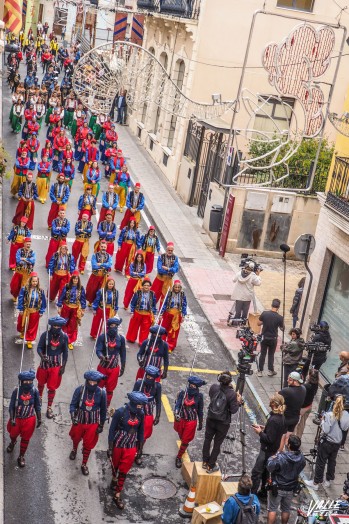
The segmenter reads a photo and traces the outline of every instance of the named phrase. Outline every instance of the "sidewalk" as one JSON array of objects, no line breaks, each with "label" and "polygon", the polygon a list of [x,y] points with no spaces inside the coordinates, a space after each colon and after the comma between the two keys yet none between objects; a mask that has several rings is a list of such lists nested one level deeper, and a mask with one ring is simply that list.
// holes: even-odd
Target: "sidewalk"
[{"label": "sidewalk", "polygon": [[[197,300],[211,325],[232,357],[235,362],[242,343],[235,338],[235,329],[226,326],[226,321],[231,305],[232,279],[239,266],[240,256],[228,253],[225,259],[219,257],[211,240],[202,228],[194,208],[190,208],[183,203],[160,170],[127,127],[117,126],[117,130],[130,171],[134,179],[141,182],[147,209],[157,227],[162,233],[167,241],[173,241],[175,245],[175,252],[180,259],[181,268]],[[273,298],[282,298],[283,290],[283,265],[281,260],[260,258],[258,260],[264,269],[261,274],[262,284],[256,291],[258,310],[269,309]],[[278,349],[275,360],[276,376],[258,378],[256,372],[246,380],[256,398],[261,410],[266,415],[269,410],[269,399],[272,394],[280,389],[280,373],[281,355]],[[301,262],[287,261],[285,322],[287,332],[292,326],[292,320],[289,312],[295,290],[299,281],[305,274],[304,266]],[[349,453],[343,452],[339,454],[335,481],[332,488],[327,489],[328,496],[334,497],[340,494],[349,466]],[[313,447],[317,427],[312,424],[310,415],[303,437],[303,448],[306,452]],[[319,496],[324,493],[320,489]]]}]

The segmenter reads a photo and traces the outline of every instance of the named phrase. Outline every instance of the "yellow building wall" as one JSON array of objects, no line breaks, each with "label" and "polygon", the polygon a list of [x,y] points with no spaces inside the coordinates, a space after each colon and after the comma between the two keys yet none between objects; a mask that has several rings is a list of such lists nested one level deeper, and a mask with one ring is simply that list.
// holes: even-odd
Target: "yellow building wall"
[{"label": "yellow building wall", "polygon": [[[349,157],[349,137],[347,137],[338,132],[336,137],[335,144],[335,149],[331,164],[329,177],[327,182],[326,191],[328,191],[331,183],[334,166],[336,156]],[[349,112],[349,86],[348,86],[345,97],[343,108],[343,112]]]}]

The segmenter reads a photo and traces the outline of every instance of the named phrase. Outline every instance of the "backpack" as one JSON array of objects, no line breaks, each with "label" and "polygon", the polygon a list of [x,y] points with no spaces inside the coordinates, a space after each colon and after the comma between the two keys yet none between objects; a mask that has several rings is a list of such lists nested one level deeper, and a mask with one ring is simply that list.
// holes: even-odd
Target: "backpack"
[{"label": "backpack", "polygon": [[255,507],[253,507],[254,495],[251,495],[248,503],[244,504],[234,495],[231,496],[239,506],[239,511],[236,519],[235,524],[258,524],[258,516]]},{"label": "backpack", "polygon": [[209,405],[208,412],[208,418],[216,420],[226,422],[228,413],[227,407],[228,405],[227,398],[221,387],[213,396]]}]

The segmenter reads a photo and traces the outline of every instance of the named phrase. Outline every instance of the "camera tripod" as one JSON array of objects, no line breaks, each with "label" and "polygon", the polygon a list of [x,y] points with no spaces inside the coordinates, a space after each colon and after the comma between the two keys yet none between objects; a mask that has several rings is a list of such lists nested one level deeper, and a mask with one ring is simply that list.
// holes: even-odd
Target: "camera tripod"
[{"label": "camera tripod", "polygon": [[311,467],[311,473],[310,478],[312,478],[314,473],[314,469],[316,462],[317,455],[319,442],[321,433],[321,426],[318,426],[314,441],[314,446],[309,451],[309,452],[304,454],[304,457],[306,461]]}]

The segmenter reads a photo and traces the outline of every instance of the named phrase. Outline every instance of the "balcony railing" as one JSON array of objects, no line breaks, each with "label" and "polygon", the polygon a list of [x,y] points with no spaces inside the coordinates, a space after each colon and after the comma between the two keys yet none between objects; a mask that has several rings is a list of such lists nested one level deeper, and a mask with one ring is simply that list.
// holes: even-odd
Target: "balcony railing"
[{"label": "balcony railing", "polygon": [[349,219],[349,158],[345,157],[336,157],[328,193],[326,197],[325,205],[333,209],[345,218]]},{"label": "balcony railing", "polygon": [[137,5],[138,9],[179,17],[190,19],[198,19],[200,11],[200,6],[201,0],[137,0]]}]

